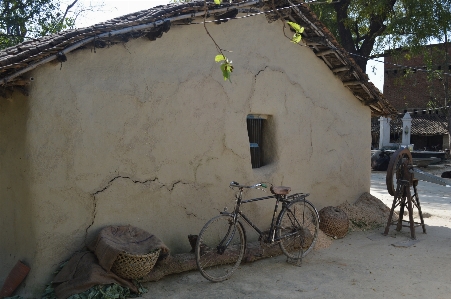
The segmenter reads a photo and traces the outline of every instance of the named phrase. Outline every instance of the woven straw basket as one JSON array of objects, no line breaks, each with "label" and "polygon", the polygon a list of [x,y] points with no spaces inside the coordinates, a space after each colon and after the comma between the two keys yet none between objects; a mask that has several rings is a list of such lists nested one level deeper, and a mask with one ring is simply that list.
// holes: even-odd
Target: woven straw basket
[{"label": "woven straw basket", "polygon": [[137,279],[143,277],[151,271],[155,264],[158,258],[160,253],[160,248],[156,251],[145,255],[133,255],[126,252],[120,253],[114,263],[111,270],[120,277],[127,279]]},{"label": "woven straw basket", "polygon": [[320,220],[319,227],[325,234],[331,237],[342,238],[347,234],[349,226],[349,222],[348,217],[346,213],[340,209],[336,207],[329,206],[324,208],[319,211],[319,216]]}]

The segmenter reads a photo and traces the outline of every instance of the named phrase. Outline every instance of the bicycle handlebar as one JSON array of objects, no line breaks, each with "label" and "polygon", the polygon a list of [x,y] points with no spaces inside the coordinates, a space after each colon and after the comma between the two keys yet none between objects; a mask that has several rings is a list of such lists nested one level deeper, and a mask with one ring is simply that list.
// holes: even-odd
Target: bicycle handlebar
[{"label": "bicycle handlebar", "polygon": [[264,183],[258,183],[250,186],[244,185],[240,185],[238,182],[232,181],[229,186],[231,187],[244,188],[253,188],[258,189],[258,187],[268,188],[266,187],[268,186]]}]

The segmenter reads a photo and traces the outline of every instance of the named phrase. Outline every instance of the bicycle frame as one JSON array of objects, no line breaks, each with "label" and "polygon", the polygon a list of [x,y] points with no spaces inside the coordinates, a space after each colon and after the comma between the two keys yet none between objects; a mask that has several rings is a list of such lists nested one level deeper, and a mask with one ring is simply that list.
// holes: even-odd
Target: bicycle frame
[{"label": "bicycle frame", "polygon": [[[225,250],[228,246],[233,238],[235,234],[236,230],[236,220],[234,220],[234,223],[235,225],[230,225],[226,234],[217,247],[217,252],[222,255],[225,251]],[[233,227],[233,231],[231,233],[231,228]],[[232,234],[228,237],[230,233]],[[225,245],[223,245],[224,243],[225,241]]]},{"label": "bicycle frame", "polygon": [[[243,190],[245,187],[241,186],[237,186],[239,189],[238,193],[236,196],[236,201],[234,209],[232,213],[227,212],[225,211],[220,214],[227,214],[232,216],[234,229],[231,236],[228,238],[230,231],[231,225],[226,235],[218,247],[218,253],[223,253],[232,239],[236,230],[235,226],[237,223],[240,217],[251,227],[258,233],[260,240],[262,240],[266,243],[273,243],[290,236],[296,234],[296,231],[292,234],[286,235],[282,238],[275,238],[276,227],[275,222],[278,209],[279,203],[282,202],[282,209],[292,200],[288,200],[286,195],[275,195],[257,198],[242,201]],[[269,233],[266,239],[264,239],[265,233],[260,230],[244,213],[239,210],[242,204],[268,199],[275,198],[276,202],[274,210],[270,228]],[[305,201],[305,197],[309,194],[299,193],[294,194],[289,196],[289,197],[294,199],[301,196]],[[228,240],[224,247],[223,243],[227,238]]]},{"label": "bicycle frame", "polygon": [[[228,212],[226,207],[223,212],[209,220],[203,227],[198,236],[195,248],[196,264],[202,276],[211,281],[216,282],[227,280],[239,266],[246,253],[247,244],[246,231],[243,223],[247,223],[258,234],[263,257],[265,246],[261,243],[278,244],[282,253],[287,256],[287,261],[299,266],[306,255],[313,249],[318,236],[319,224],[318,213],[315,208],[306,198],[309,193],[299,193],[288,195],[292,188],[283,186],[271,186],[271,194],[268,196],[243,200],[244,194],[244,189],[252,188],[256,189],[267,188],[267,183],[259,183],[249,186],[232,181],[229,186],[236,189],[234,207]],[[260,201],[267,199],[276,199],[272,219],[269,228],[264,224],[264,232],[241,211],[241,204]],[[259,254],[252,251],[247,254]]]}]

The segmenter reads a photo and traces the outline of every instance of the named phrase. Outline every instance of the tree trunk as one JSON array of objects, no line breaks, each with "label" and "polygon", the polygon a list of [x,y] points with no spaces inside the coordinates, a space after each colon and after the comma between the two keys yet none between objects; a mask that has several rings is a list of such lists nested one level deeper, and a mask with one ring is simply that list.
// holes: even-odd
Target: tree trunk
[{"label": "tree trunk", "polygon": [[389,13],[393,11],[396,0],[387,0],[385,4],[385,9],[380,12],[375,12],[371,14],[368,20],[369,24],[368,32],[364,35],[360,36],[357,29],[347,25],[348,15],[348,11],[351,1],[352,0],[342,0],[334,4],[334,8],[337,14],[337,27],[341,43],[345,50],[352,54],[352,57],[363,71],[366,72],[366,67],[368,59],[371,54],[377,38],[383,34],[386,29],[386,25],[384,24],[387,20]]}]

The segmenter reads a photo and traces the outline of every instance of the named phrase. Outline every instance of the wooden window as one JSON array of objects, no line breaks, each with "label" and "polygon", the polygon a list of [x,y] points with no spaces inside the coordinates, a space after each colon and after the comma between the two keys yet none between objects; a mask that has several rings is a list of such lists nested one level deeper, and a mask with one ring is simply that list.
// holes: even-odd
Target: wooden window
[{"label": "wooden window", "polygon": [[267,120],[267,116],[257,115],[251,115],[253,114],[247,116],[247,127],[249,139],[251,160],[252,168],[259,168],[265,165],[265,157],[268,153],[265,152],[266,147],[264,143],[266,139],[264,135],[266,134]]}]

